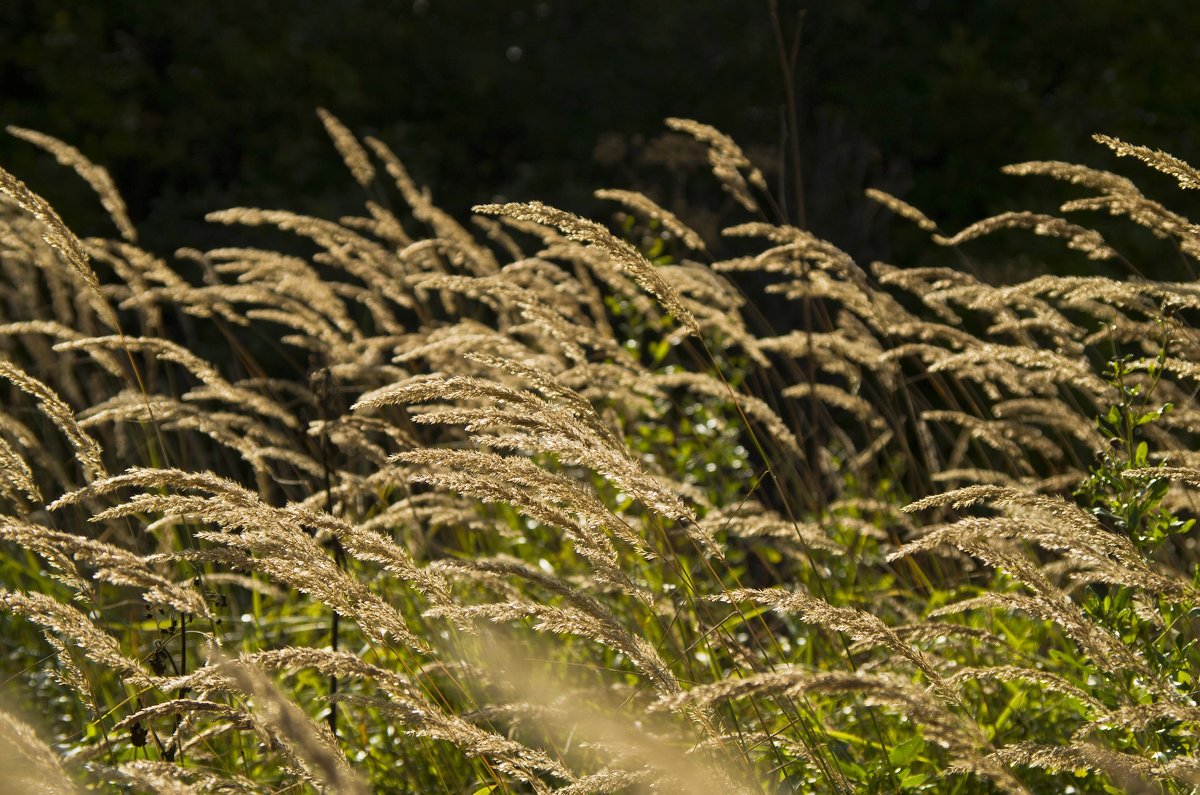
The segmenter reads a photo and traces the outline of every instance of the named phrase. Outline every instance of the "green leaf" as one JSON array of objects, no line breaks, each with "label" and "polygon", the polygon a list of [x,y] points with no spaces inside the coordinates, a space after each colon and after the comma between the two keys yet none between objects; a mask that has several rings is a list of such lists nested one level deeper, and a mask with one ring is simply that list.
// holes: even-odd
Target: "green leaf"
[{"label": "green leaf", "polygon": [[926,774],[914,773],[902,777],[900,781],[900,787],[903,789],[913,789],[924,783],[928,777]]},{"label": "green leaf", "polygon": [[910,739],[892,748],[889,752],[889,763],[897,767],[904,767],[919,755],[924,748],[925,744],[924,739],[918,736]]},{"label": "green leaf", "polygon": [[658,365],[664,360],[669,352],[671,346],[669,340],[665,339],[661,339],[653,342],[648,347],[654,364]]}]

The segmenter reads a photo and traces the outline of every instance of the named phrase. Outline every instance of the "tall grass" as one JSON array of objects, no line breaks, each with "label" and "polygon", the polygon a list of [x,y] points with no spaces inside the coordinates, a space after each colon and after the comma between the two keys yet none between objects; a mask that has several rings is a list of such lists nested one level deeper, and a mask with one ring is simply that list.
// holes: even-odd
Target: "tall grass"
[{"label": "tall grass", "polygon": [[[142,249],[109,174],[72,147],[38,132],[9,129],[82,175],[112,216],[120,238],[79,237],[27,186],[0,170],[0,378],[10,387],[0,418],[3,646],[9,681],[26,709],[50,716],[41,735],[11,716],[12,750],[56,792],[74,782],[136,791],[683,792],[1193,792],[1200,784],[1196,701],[1198,558],[1192,527],[1200,347],[1189,322],[1200,296],[1194,284],[1047,275],[1005,285],[973,276],[972,242],[985,234],[1057,238],[1068,256],[1137,267],[1082,220],[1098,209],[1150,230],[1169,256],[1198,257],[1200,230],[1119,175],[1064,163],[1020,163],[1007,170],[1078,186],[1059,214],[1008,212],[952,233],[901,200],[873,190],[868,195],[960,256],[963,268],[863,265],[832,245],[775,217],[765,179],[731,139],[696,121],[668,119],[670,128],[700,143],[741,221],[710,242],[640,193],[598,190],[625,213],[621,231],[536,202],[479,206],[468,226],[440,211],[383,141],[358,138],[327,111],[319,112],[335,146],[369,197],[363,215],[331,220],[247,207],[211,213],[211,223],[266,228],[301,239],[286,254],[267,248],[181,249],[169,260]],[[791,302],[795,324],[778,334],[759,321],[744,273]],[[1097,141],[1196,188],[1197,171],[1171,156],[1098,135]]]}]

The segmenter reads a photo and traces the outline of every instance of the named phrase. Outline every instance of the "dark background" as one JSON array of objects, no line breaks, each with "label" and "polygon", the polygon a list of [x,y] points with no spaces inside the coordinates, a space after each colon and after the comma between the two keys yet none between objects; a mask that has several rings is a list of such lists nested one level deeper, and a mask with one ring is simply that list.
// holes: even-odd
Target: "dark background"
[{"label": "dark background", "polygon": [[[61,3],[7,0],[0,5],[0,120],[62,137],[111,170],[148,248],[166,255],[179,246],[217,246],[232,233],[203,223],[206,211],[242,204],[328,215],[355,212],[362,197],[327,140],[313,111],[325,106],[357,132],[375,134],[391,145],[442,207],[461,217],[477,201],[536,198],[587,215],[612,212],[589,197],[595,187],[641,188],[708,231],[732,212],[700,169],[682,175],[657,158],[663,118],[678,114],[712,124],[739,140],[778,185],[785,93],[767,1],[495,0],[334,0]],[[1062,159],[1118,169],[1180,206],[1172,181],[1112,156],[1089,137],[1100,131],[1198,161],[1196,133],[1200,128],[1200,3],[1102,0],[1073,2],[780,0],[780,24],[789,42],[803,12],[796,78],[807,225],[861,257],[921,257],[907,229],[861,199],[864,186],[880,186],[913,202],[951,231],[987,214],[1013,208],[1051,210],[1069,192],[1044,180],[1003,176],[1000,165],[1028,159]],[[47,197],[82,235],[112,233],[85,185],[29,144],[1,136],[0,163]],[[1061,268],[1093,268],[1079,257]]]}]

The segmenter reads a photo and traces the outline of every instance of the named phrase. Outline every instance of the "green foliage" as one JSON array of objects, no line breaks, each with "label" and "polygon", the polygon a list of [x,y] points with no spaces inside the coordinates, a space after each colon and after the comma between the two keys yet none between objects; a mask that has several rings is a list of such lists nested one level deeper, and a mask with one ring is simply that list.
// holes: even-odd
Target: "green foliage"
[{"label": "green foliage", "polygon": [[1174,407],[1170,402],[1152,407],[1152,397],[1161,377],[1168,353],[1169,337],[1164,337],[1156,359],[1145,367],[1149,384],[1129,383],[1135,356],[1129,354],[1109,361],[1104,376],[1117,393],[1117,398],[1106,414],[1096,419],[1096,426],[1110,445],[1098,453],[1099,461],[1091,470],[1088,478],[1076,494],[1095,514],[1115,531],[1127,536],[1146,552],[1151,553],[1170,536],[1188,532],[1194,524],[1194,520],[1180,520],[1161,505],[1171,485],[1168,479],[1155,475],[1150,467],[1149,444],[1144,435],[1147,425],[1157,422]]}]

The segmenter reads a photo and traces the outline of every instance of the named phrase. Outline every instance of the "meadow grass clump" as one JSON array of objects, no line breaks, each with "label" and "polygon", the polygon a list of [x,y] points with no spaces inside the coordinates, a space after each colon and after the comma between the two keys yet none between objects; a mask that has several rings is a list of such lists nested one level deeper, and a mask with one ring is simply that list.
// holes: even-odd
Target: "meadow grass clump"
[{"label": "meadow grass clump", "polygon": [[[1200,559],[1193,533],[1200,348],[1191,324],[1200,293],[1190,282],[1042,275],[1012,284],[979,277],[971,252],[976,237],[1034,235],[1060,241],[1067,256],[1138,270],[1081,215],[1099,209],[1147,228],[1180,257],[1200,253],[1198,228],[1118,175],[1061,162],[1018,163],[1009,173],[1065,180],[1080,190],[1059,212],[1007,212],[952,233],[900,199],[872,190],[869,196],[930,235],[960,266],[867,264],[776,216],[764,177],[732,140],[700,122],[672,118],[667,125],[707,147],[712,170],[743,217],[712,241],[640,193],[597,190],[625,214],[618,229],[536,202],[481,205],[468,226],[440,211],[383,141],[357,136],[323,109],[319,116],[354,179],[370,193],[362,215],[329,220],[249,207],[211,213],[210,222],[272,229],[300,239],[286,254],[260,247],[182,248],[169,258],[142,249],[111,178],[76,149],[39,132],[9,129],[82,175],[112,216],[120,238],[78,237],[34,191],[0,171],[0,377],[9,393],[0,415],[0,627],[5,669],[23,711],[50,716],[40,728],[0,712],[23,777],[54,793],[76,785],[141,792],[1095,792],[1194,792],[1200,785],[1197,623]],[[760,322],[745,274],[795,306],[795,326],[777,332]],[[1195,170],[1175,157],[1101,136],[1098,141],[1195,187]],[[394,188],[406,209],[393,211],[381,198]]]}]

